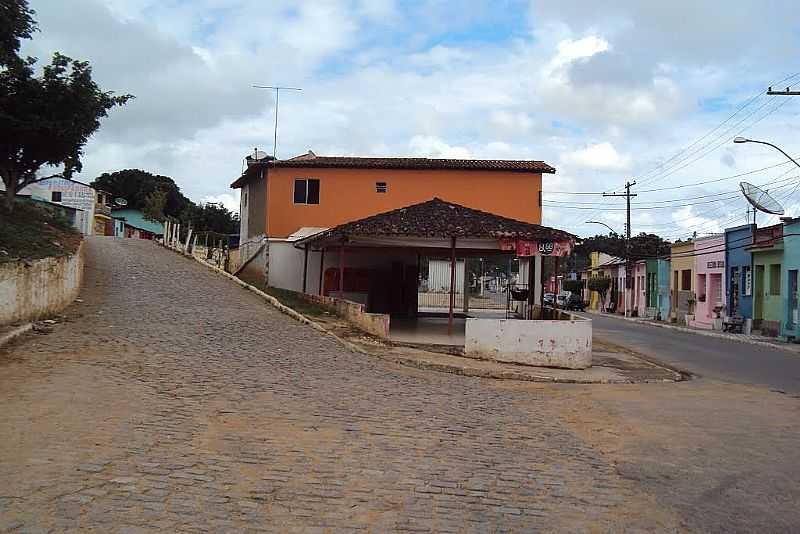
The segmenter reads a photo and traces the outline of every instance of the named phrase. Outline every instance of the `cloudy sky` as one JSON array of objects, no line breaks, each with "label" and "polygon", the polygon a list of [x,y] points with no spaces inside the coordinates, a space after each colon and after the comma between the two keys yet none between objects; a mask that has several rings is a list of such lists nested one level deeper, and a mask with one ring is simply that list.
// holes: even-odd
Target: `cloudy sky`
[{"label": "cloudy sky", "polygon": [[600,220],[622,232],[624,199],[560,193],[616,191],[628,179],[637,179],[633,232],[653,231],[671,239],[745,223],[745,203],[735,194],[739,180],[765,184],[794,213],[800,213],[800,171],[771,149],[757,145],[733,145],[730,141],[737,133],[778,143],[793,155],[800,154],[797,131],[800,97],[768,97],[763,94],[768,84],[800,86],[800,23],[793,0],[676,0],[672,2],[553,0],[530,1],[352,0],[31,0],[41,30],[23,51],[44,59],[56,50],[90,62],[103,89],[133,93],[137,99],[110,115],[87,147],[81,180],[124,168],[139,168],[173,177],[185,193],[196,201],[217,200],[235,209],[239,201],[228,185],[241,171],[243,156],[257,146],[271,152],[274,106],[273,94],[252,88],[253,84],[298,86],[303,92],[281,97],[278,157],[289,157],[311,149],[322,155],[419,155],[432,157],[542,159],[559,169],[544,180],[545,200],[544,223],[588,235],[604,231],[586,220]]}]

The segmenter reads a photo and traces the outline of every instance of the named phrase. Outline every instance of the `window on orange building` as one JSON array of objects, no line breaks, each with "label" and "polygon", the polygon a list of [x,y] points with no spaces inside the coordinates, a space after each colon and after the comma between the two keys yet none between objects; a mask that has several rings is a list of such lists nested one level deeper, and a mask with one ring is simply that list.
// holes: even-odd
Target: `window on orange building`
[{"label": "window on orange building", "polygon": [[294,188],[294,204],[320,204],[320,179],[295,179]]}]

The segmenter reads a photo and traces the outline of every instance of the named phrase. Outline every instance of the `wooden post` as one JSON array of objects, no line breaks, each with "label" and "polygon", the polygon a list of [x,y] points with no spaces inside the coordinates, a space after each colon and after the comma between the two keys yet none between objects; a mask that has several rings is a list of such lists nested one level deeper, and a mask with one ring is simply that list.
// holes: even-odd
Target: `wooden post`
[{"label": "wooden post", "polygon": [[304,260],[303,273],[302,290],[304,294],[307,292],[307,274],[308,266],[309,246],[307,243],[304,248]]},{"label": "wooden post", "polygon": [[344,288],[344,241],[340,244],[339,255],[339,298],[343,298]]},{"label": "wooden post", "polygon": [[450,296],[448,322],[448,336],[452,336],[453,326],[453,321],[455,298],[455,252],[456,238],[451,236],[451,265],[450,288]]},{"label": "wooden post", "polygon": [[322,248],[320,256],[320,265],[319,280],[318,293],[321,297],[323,294],[323,284],[324,266],[325,248]]}]

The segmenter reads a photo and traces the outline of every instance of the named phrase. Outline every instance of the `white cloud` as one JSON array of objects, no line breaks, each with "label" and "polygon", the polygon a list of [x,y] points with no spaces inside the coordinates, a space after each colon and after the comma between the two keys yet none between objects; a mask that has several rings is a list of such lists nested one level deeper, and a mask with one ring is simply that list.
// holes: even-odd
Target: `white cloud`
[{"label": "white cloud", "polygon": [[[749,145],[714,151],[666,177],[651,171],[720,123],[743,101],[779,78],[799,40],[792,27],[793,4],[778,2],[763,6],[753,0],[742,0],[735,10],[720,1],[657,4],[628,0],[595,6],[579,0],[536,0],[527,25],[531,33],[520,33],[494,1],[472,0],[467,4],[433,0],[401,5],[393,0],[325,0],[318,2],[273,1],[267,10],[259,0],[194,0],[188,3],[153,0],[31,0],[41,28],[25,51],[44,58],[56,49],[91,62],[102,89],[136,93],[137,100],[112,112],[86,147],[82,180],[91,180],[99,173],[133,166],[173,177],[190,198],[231,201],[229,184],[241,171],[242,157],[256,146],[271,152],[274,103],[272,93],[251,88],[253,83],[303,86],[303,93],[281,95],[278,155],[285,158],[312,149],[321,154],[540,159],[558,166],[558,174],[545,176],[545,190],[611,191],[627,176],[642,176],[647,187],[695,184],[703,179],[730,175],[780,162],[775,152]],[[640,211],[634,213],[634,230],[648,228],[671,236],[744,215],[744,205],[733,201],[690,212]],[[746,132],[792,148],[799,103],[788,99],[785,106]],[[603,211],[601,203],[596,212],[546,208],[544,222],[580,232],[596,232],[579,221],[598,218],[618,227],[620,212]],[[699,188],[640,194],[638,202],[723,191],[736,186],[733,180]],[[753,175],[753,183],[767,182],[774,174]],[[587,201],[587,197],[558,196],[559,201]]]},{"label": "white cloud", "polygon": [[468,159],[472,157],[468,149],[460,146],[452,146],[446,143],[442,140],[433,136],[414,136],[409,143],[409,147],[413,154],[426,157],[443,158]]},{"label": "white cloud", "polygon": [[203,197],[201,201],[203,203],[207,203],[222,204],[227,209],[232,212],[239,213],[239,191],[236,189],[234,194],[230,194],[226,193],[218,195],[211,195]]},{"label": "white cloud", "polygon": [[625,170],[630,168],[631,164],[631,160],[630,156],[624,155],[620,155],[611,143],[605,142],[590,145],[584,148],[564,155],[562,159],[565,163],[576,165],[592,169],[605,170]]}]

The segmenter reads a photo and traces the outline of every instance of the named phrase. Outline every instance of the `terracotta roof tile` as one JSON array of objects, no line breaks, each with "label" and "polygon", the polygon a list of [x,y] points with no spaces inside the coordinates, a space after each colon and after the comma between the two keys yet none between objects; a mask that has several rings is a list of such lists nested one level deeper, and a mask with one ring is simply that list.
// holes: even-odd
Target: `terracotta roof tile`
[{"label": "terracotta roof tile", "polygon": [[429,201],[397,209],[340,225],[307,240],[348,238],[352,236],[373,237],[399,236],[429,238],[506,238],[559,240],[576,238],[571,234],[564,231],[508,218],[434,198]]},{"label": "terracotta roof tile", "polygon": [[542,161],[526,160],[498,160],[464,159],[409,158],[401,157],[386,158],[380,157],[318,156],[310,151],[308,153],[285,160],[267,160],[251,165],[242,176],[232,183],[231,187],[236,188],[241,186],[250,178],[256,174],[250,171],[259,168],[346,168],[379,169],[418,170],[430,169],[453,170],[474,170],[543,173],[555,173],[556,169]]}]

